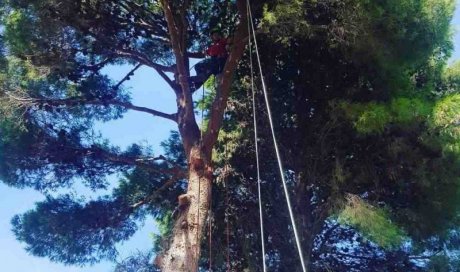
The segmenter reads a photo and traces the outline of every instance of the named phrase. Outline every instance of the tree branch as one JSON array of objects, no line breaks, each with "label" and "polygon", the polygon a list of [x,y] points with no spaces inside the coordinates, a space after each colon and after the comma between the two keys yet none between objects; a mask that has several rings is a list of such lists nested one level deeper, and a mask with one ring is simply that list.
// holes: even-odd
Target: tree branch
[{"label": "tree branch", "polygon": [[203,58],[207,57],[205,56],[207,55],[202,52],[187,52],[187,56],[190,58],[195,58],[199,59]]},{"label": "tree branch", "polygon": [[134,74],[134,72],[142,66],[143,65],[139,63],[139,64],[134,67],[130,72],[117,83],[114,88],[116,90],[127,80]]},{"label": "tree branch", "polygon": [[407,258],[414,260],[419,260],[430,259],[435,256],[439,254],[445,250],[440,249],[442,250],[439,250],[435,252],[434,251],[431,255],[421,256],[410,256]]},{"label": "tree branch", "polygon": [[[171,8],[170,0],[161,0],[161,2],[168,27],[171,44],[176,60],[176,70],[178,74],[179,82],[181,88],[181,92],[176,91],[178,111],[178,117],[179,130],[182,137],[184,148],[188,157],[192,146],[198,143],[200,138],[200,131],[196,121],[194,112],[192,94],[191,94],[188,80],[189,76],[189,71],[186,65],[187,61],[185,43],[184,41],[186,32],[184,29],[181,29],[182,25],[176,23],[173,12]],[[184,16],[183,11],[180,16]],[[182,24],[185,19],[181,19]]]},{"label": "tree branch", "polygon": [[178,177],[174,177],[169,179],[160,187],[151,194],[142,200],[136,203],[131,206],[134,210],[135,209],[143,205],[147,204],[157,197],[159,194],[176,183],[179,179],[180,180]]},{"label": "tree branch", "polygon": [[[107,161],[112,163],[117,164],[124,166],[134,166],[142,168],[153,173],[155,173],[169,176],[172,178],[183,179],[187,178],[187,172],[182,166],[175,164],[170,163],[170,168],[162,168],[158,167],[159,165],[152,164],[152,161],[146,161],[141,158],[114,153],[102,148],[95,145],[90,146],[92,147],[66,147],[73,151],[81,156],[98,156],[99,159],[103,159]],[[161,156],[157,159],[162,159],[165,157]]]},{"label": "tree branch", "polygon": [[187,172],[181,167],[177,165],[174,165],[170,168],[161,169],[157,167],[151,163],[141,160],[137,157],[131,157],[118,154],[111,153],[101,148],[96,147],[92,147],[84,150],[89,155],[95,153],[100,155],[104,158],[111,162],[117,163],[121,163],[125,165],[129,165],[136,166],[143,168],[149,171],[157,173],[171,176],[177,178],[187,178]]},{"label": "tree branch", "polygon": [[159,111],[152,109],[146,107],[136,106],[129,102],[125,102],[114,100],[88,100],[82,97],[69,98],[65,99],[49,99],[27,98],[17,97],[8,93],[7,94],[10,98],[16,101],[21,105],[25,107],[30,107],[33,105],[43,105],[47,104],[53,106],[58,106],[62,105],[69,106],[74,106],[82,104],[91,105],[109,105],[120,106],[132,110],[147,113],[155,116],[164,118],[172,121],[177,122],[177,114],[169,114]]},{"label": "tree branch", "polygon": [[332,253],[327,253],[329,254],[343,257],[357,259],[373,260],[377,260],[376,259],[377,256],[361,256],[349,254],[338,252],[330,252]]},{"label": "tree branch", "polygon": [[118,48],[114,51],[117,56],[125,58],[129,58],[149,67],[166,72],[174,72],[174,66],[167,66],[159,64],[153,62],[145,55],[139,52],[133,50],[122,48]]},{"label": "tree branch", "polygon": [[111,55],[104,60],[98,63],[91,65],[82,65],[81,68],[95,72],[99,71],[101,69],[107,64],[112,61],[113,61],[113,57]]},{"label": "tree branch", "polygon": [[[148,113],[155,116],[160,117],[171,120],[172,121],[177,122],[177,114],[169,114],[159,111],[145,107],[137,106],[134,105],[129,102],[122,102],[114,100],[109,100],[108,103],[112,105],[116,105],[124,107],[131,110]],[[101,102],[97,104],[104,104],[104,102]]]},{"label": "tree branch", "polygon": [[180,86],[173,81],[167,76],[165,72],[159,69],[155,69],[157,72],[166,82],[175,92],[176,94],[179,92],[177,92],[180,87]]}]

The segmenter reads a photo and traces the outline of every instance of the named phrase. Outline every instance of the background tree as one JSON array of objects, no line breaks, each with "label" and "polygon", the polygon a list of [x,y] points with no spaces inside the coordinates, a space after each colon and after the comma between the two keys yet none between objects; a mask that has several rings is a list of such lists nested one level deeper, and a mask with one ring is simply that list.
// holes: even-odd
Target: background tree
[{"label": "background tree", "polygon": [[[302,236],[303,251],[312,271],[375,271],[377,266],[380,271],[416,271],[429,269],[426,265],[431,256],[438,256],[452,228],[457,228],[458,182],[458,154],[455,150],[455,121],[458,117],[454,104],[458,73],[454,72],[456,65],[448,68],[447,63],[452,48],[449,24],[453,9],[452,1],[390,1],[379,3],[369,3],[365,1],[330,1],[326,2],[285,1],[268,6],[261,24],[269,30],[260,37],[259,44],[281,144]],[[224,270],[227,265],[226,254],[230,254],[230,265],[238,270],[260,271],[261,267],[254,150],[251,140],[251,103],[247,93],[250,73],[245,60],[239,73],[240,85],[236,86],[221,144],[221,163],[231,165],[231,174],[217,199],[213,200],[213,247],[218,249],[212,254],[214,269]],[[279,181],[264,113],[258,119],[263,169],[264,208],[269,268],[278,271],[291,271],[300,267]],[[222,223],[224,210],[231,214],[230,243],[226,240],[227,225]],[[324,236],[334,223],[340,223],[331,237],[326,240]],[[230,197],[230,206],[221,205],[227,189]],[[231,158],[226,162],[224,149]]]}]

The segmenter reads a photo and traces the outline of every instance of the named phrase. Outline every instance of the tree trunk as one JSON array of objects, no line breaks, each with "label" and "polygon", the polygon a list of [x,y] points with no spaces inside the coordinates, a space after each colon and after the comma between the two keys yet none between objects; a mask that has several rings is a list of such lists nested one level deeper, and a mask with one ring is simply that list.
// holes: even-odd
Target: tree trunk
[{"label": "tree trunk", "polygon": [[237,65],[243,54],[247,40],[247,27],[246,0],[237,0],[236,5],[239,11],[240,19],[233,36],[234,43],[219,81],[215,97],[209,112],[209,122],[205,131],[201,134],[195,118],[192,97],[187,79],[189,75],[189,64],[186,49],[187,28],[188,24],[186,15],[190,2],[186,0],[179,10],[173,10],[172,0],[161,0],[162,5],[170,36],[172,48],[176,59],[176,70],[180,85],[175,89],[177,98],[177,120],[185,152],[186,152],[189,165],[189,175],[187,193],[179,197],[179,215],[175,222],[172,233],[171,242],[164,253],[159,255],[155,261],[163,272],[198,272],[199,260],[201,251],[200,244],[208,214],[211,197],[212,181],[212,151],[217,139],[223,120],[223,115],[230,92],[231,81]]},{"label": "tree trunk", "polygon": [[200,147],[195,146],[191,149],[189,160],[189,176],[187,192],[186,194],[179,196],[179,215],[172,230],[172,240],[168,251],[163,255],[157,258],[156,263],[161,267],[161,271],[166,272],[194,272],[198,271],[200,252],[200,245],[208,215],[211,195],[212,179],[212,168],[209,161],[203,154]]}]

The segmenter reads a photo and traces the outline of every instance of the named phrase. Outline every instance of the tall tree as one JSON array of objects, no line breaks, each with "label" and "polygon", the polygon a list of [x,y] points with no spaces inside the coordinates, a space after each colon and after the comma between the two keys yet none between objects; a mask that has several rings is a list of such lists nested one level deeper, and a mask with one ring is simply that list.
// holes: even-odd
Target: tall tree
[{"label": "tall tree", "polygon": [[[328,271],[328,266],[341,271],[374,271],[376,265],[383,271],[400,271],[421,270],[426,260],[437,252],[448,232],[457,227],[459,182],[458,153],[455,147],[455,121],[458,117],[455,102],[458,74],[455,68],[447,65],[452,46],[449,27],[454,5],[453,1],[387,1],[376,3],[365,1],[284,1],[267,7],[261,25],[269,29],[258,38],[267,84],[269,88],[281,148],[300,230],[304,255],[312,271]],[[242,65],[228,116],[229,121],[219,150],[229,149],[231,176],[215,201],[214,216],[213,247],[221,249],[211,256],[216,269],[225,270],[227,251],[231,254],[231,266],[238,269],[261,270],[259,230],[256,198],[254,145],[251,141],[251,102],[247,94],[249,87],[249,67]],[[287,212],[270,141],[271,135],[261,106],[258,120],[263,170],[264,207],[268,268],[283,271],[300,270]],[[225,208],[231,211],[231,237],[248,237],[244,240],[232,238],[228,246],[226,237],[227,225],[222,223]],[[354,235],[346,226],[353,226],[363,239],[373,241],[378,247],[369,247],[366,243],[348,242]],[[338,242],[323,241],[332,221],[341,224],[331,239]],[[219,200],[226,197],[225,189],[229,190],[230,206],[226,208]],[[407,248],[407,242],[414,246]]]},{"label": "tall tree", "polygon": [[[162,222],[164,242],[157,245],[161,252],[156,262],[163,271],[197,271],[199,265],[212,258],[215,269],[261,270],[260,246],[254,177],[253,144],[250,140],[251,105],[247,95],[249,70],[247,57],[240,65],[229,110],[225,116],[225,131],[218,137],[229,95],[231,79],[247,42],[246,1],[25,1],[4,1],[2,8],[4,50],[2,62],[2,113],[0,151],[0,178],[10,186],[31,187],[44,191],[56,190],[81,180],[92,189],[106,188],[106,175],[123,171],[124,177],[112,194],[89,202],[72,195],[49,197],[34,209],[13,219],[14,230],[19,240],[26,242],[31,253],[69,264],[89,263],[115,257],[115,243],[128,239],[136,230],[136,222],[149,213]],[[360,0],[310,1],[279,1],[252,1],[257,25],[266,30],[259,41],[277,127],[298,222],[305,260],[312,271],[375,269],[418,271],[411,258],[423,258],[436,251],[447,229],[456,227],[458,192],[457,74],[455,67],[445,68],[450,49],[449,26],[454,1],[415,0],[372,2]],[[264,169],[263,178],[267,241],[267,257],[270,269],[284,271],[299,270],[299,259],[293,252],[294,243],[279,184],[267,129],[260,129]],[[195,119],[193,104],[188,84],[189,59],[204,41],[201,35],[218,22],[233,33],[234,44],[223,74],[217,78],[217,89],[204,102],[207,113],[207,125],[201,132]],[[126,110],[136,110],[176,122],[180,131],[164,144],[165,156],[156,156],[146,147],[135,145],[122,151],[93,131],[94,121],[107,121],[122,117]],[[132,104],[122,84],[141,66],[151,67],[169,84],[177,98],[177,113],[169,114]],[[130,63],[134,69],[120,82],[113,82],[101,73],[103,66]],[[212,195],[213,225],[213,256],[201,242]],[[123,271],[144,265],[147,256],[127,260],[118,267]],[[402,240],[423,248],[418,256],[399,247]],[[178,194],[181,204],[172,215]],[[258,121],[264,128],[263,113]]]},{"label": "tall tree", "polygon": [[[12,186],[22,187],[29,186],[45,191],[70,186],[78,178],[93,189],[106,187],[105,177],[109,174],[121,171],[129,172],[127,184],[119,189],[131,190],[135,177],[140,175],[157,182],[144,199],[135,204],[115,196],[86,204],[69,196],[48,199],[33,211],[13,220],[18,238],[30,244],[29,251],[35,254],[70,263],[90,262],[113,255],[113,243],[124,239],[133,233],[132,220],[135,208],[153,201],[156,190],[165,187],[180,189],[176,180],[187,180],[185,191],[179,198],[179,212],[168,247],[156,260],[162,271],[197,271],[200,254],[200,243],[209,206],[213,174],[212,153],[222,122],[234,71],[243,53],[247,39],[246,1],[133,1],[21,1],[2,1],[1,10],[6,59],[2,81],[2,108],[5,113],[2,124],[1,180]],[[139,111],[177,123],[187,165],[177,165],[163,156],[153,157],[149,151],[136,145],[124,152],[112,146],[100,136],[92,132],[95,120],[107,121],[120,118],[126,110]],[[190,57],[203,41],[203,35],[218,23],[232,31],[233,44],[223,72],[219,78],[217,92],[209,113],[209,124],[201,132],[197,123],[189,83]],[[176,96],[177,113],[167,113],[134,105],[130,102],[128,93],[123,90],[123,84],[141,66],[151,67],[167,82]],[[101,73],[102,68],[116,64],[130,64],[135,68],[119,82],[113,82]],[[44,226],[39,231],[40,237],[32,235],[30,229],[37,221]],[[101,216],[102,222],[85,222],[93,212]],[[72,250],[63,250],[70,240],[76,241]],[[68,225],[58,225],[66,218],[72,218]],[[79,224],[82,230],[72,231]],[[102,210],[114,211],[103,215]],[[99,236],[93,233],[99,228]]]}]

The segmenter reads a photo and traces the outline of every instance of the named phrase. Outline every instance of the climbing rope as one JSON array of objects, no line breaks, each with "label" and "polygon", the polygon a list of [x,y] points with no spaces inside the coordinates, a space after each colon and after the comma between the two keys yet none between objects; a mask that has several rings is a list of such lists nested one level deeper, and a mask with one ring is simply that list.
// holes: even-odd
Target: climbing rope
[{"label": "climbing rope", "polygon": [[[252,102],[253,114],[254,134],[254,138],[256,158],[257,178],[258,197],[259,213],[260,227],[261,245],[262,251],[263,271],[266,272],[265,247],[264,235],[263,212],[263,207],[261,193],[260,165],[259,162],[258,137],[257,125],[256,106],[255,97],[254,76],[253,61],[252,54],[253,56],[252,47],[252,42],[250,32],[251,34],[251,28],[249,18],[248,20],[249,45],[251,76],[251,80]],[[249,3],[248,1],[247,10],[248,15],[249,13]]]},{"label": "climbing rope", "polygon": [[[226,241],[227,245],[226,256],[227,268],[227,272],[231,272],[230,253],[230,233],[229,212],[229,204],[228,183],[228,165],[229,161],[228,150],[228,145],[227,147],[228,142],[226,142],[224,146],[225,165],[224,166],[224,173],[223,179],[224,177],[225,195],[225,212],[226,234]],[[226,115],[225,113],[224,116]]]},{"label": "climbing rope", "polygon": [[[199,178],[198,185],[197,214],[197,221],[199,225],[200,219],[200,212],[201,198],[201,181],[202,177],[204,174],[204,167],[202,167],[202,172]],[[204,114],[204,107],[202,107],[201,112],[200,142],[200,153],[202,152],[203,146],[203,134]],[[196,233],[197,241],[199,241],[199,234],[200,228],[198,225],[197,228]],[[205,91],[205,88],[203,84],[202,89],[202,98],[204,102]],[[199,256],[198,254],[198,250],[196,250],[196,259],[198,260]],[[200,247],[200,244],[198,244],[198,247]],[[208,253],[211,254],[211,253],[212,252]]]},{"label": "climbing rope", "polygon": [[209,230],[208,228],[209,238],[208,236],[209,244],[209,272],[212,272],[212,197],[211,195],[210,202],[209,213],[208,220]]},{"label": "climbing rope", "polygon": [[282,181],[284,191],[289,213],[290,219],[292,225],[296,243],[301,264],[303,272],[307,272],[306,268],[300,242],[299,236],[297,230],[294,216],[286,180],[285,181],[284,171],[279,150],[275,133],[269,101],[261,64],[260,56],[258,48],[257,41],[252,14],[252,11],[250,5],[249,0],[247,0],[247,10],[250,23],[250,30],[249,37],[252,34],[254,41],[254,46],[261,79],[262,87],[269,121],[272,137],[278,164],[280,174]]},{"label": "climbing rope", "polygon": [[[209,272],[212,272],[212,183],[211,186],[211,196],[209,201],[208,222],[208,230],[209,250]],[[201,107],[201,137],[200,142],[203,143],[203,135],[204,115],[204,104],[205,94],[204,83],[203,85],[201,97],[203,104]],[[204,174],[204,170],[203,168],[203,172]]]},{"label": "climbing rope", "polygon": [[[208,213],[208,231],[209,251],[209,272],[212,272],[212,185],[211,187],[211,194]],[[201,130],[200,139],[200,144],[202,150],[203,131],[204,121],[204,105],[203,103],[201,110],[201,125],[200,132]],[[200,206],[201,184],[201,178],[200,176],[198,188],[199,193],[198,202],[198,213],[197,217],[199,222],[200,210]],[[203,83],[202,90],[202,98],[201,98],[204,104],[205,96],[205,87]],[[204,174],[204,169],[201,171],[203,171],[201,175],[202,177]],[[197,232],[198,230],[200,228],[197,228]]]}]

